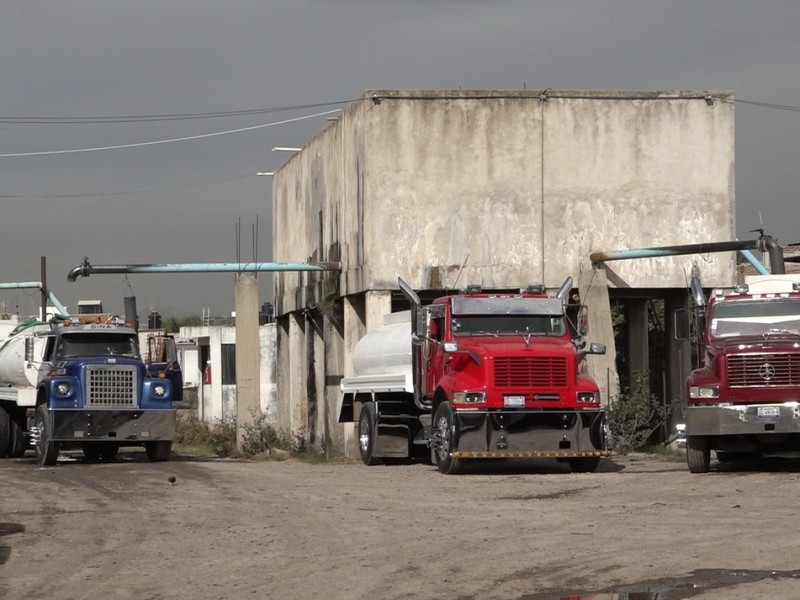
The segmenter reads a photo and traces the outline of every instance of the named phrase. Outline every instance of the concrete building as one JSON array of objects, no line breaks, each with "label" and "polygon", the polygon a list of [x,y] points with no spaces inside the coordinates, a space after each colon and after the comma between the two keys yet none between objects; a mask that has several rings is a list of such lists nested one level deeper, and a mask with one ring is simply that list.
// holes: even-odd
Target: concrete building
[{"label": "concrete building", "polygon": [[[608,355],[590,358],[588,367],[599,381],[606,400],[619,392],[615,355],[618,350],[629,373],[653,367],[648,350],[648,299],[664,300],[666,315],[686,302],[686,274],[697,263],[708,286],[727,287],[735,280],[735,255],[731,253],[643,259],[593,265],[588,256],[593,252],[735,239],[734,158],[734,112],[731,93],[566,91],[546,90],[486,91],[368,90],[274,173],[274,261],[340,261],[341,273],[281,273],[275,275],[275,311],[277,323],[277,397],[290,404],[280,418],[312,448],[353,452],[352,428],[336,423],[335,408],[340,378],[351,374],[349,355],[357,340],[387,313],[406,308],[397,288],[398,275],[429,298],[450,288],[476,282],[492,290],[515,290],[534,282],[556,289],[572,274],[584,302],[590,306],[591,340],[607,343]],[[664,397],[677,397],[689,362],[686,348],[671,341],[671,319],[665,319]],[[627,326],[623,348],[616,349],[611,323],[611,305],[623,309]]]}]

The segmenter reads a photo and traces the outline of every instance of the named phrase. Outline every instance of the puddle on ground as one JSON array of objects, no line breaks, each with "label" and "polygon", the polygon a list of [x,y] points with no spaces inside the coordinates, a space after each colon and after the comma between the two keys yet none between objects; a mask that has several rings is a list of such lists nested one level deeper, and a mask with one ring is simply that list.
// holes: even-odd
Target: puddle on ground
[{"label": "puddle on ground", "polygon": [[593,591],[564,591],[556,590],[520,596],[520,600],[683,600],[711,590],[718,590],[738,585],[772,579],[800,579],[800,570],[785,571],[702,569],[692,572],[689,576],[667,578],[645,581],[628,585],[618,585],[611,588]]}]

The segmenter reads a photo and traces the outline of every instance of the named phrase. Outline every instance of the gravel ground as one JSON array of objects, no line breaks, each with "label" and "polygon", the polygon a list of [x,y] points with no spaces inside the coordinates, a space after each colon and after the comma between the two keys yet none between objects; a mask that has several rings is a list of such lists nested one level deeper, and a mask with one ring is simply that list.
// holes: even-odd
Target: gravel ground
[{"label": "gravel ground", "polygon": [[638,600],[800,598],[800,552],[794,498],[800,486],[800,461],[774,458],[755,465],[734,465],[702,475],[689,474],[684,463],[643,455],[605,459],[597,474],[573,474],[561,464],[544,461],[477,464],[467,475],[443,476],[426,463],[369,467],[354,463],[259,462],[184,456],[165,463],[148,463],[141,452],[121,452],[116,463],[89,464],[78,458],[63,458],[55,468],[37,468],[32,457],[0,461],[0,599],[129,599],[188,600],[258,598],[349,599],[440,598],[479,599],[634,598]]}]

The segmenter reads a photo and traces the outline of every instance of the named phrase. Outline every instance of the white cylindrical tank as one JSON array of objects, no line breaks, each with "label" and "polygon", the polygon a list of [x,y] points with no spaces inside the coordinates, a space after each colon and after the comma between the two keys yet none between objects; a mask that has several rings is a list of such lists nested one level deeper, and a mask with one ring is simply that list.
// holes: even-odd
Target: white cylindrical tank
[{"label": "white cylindrical tank", "polygon": [[409,372],[412,366],[412,347],[410,321],[406,320],[402,322],[390,323],[367,333],[356,345],[352,354],[352,364],[356,376],[388,374],[405,374]]},{"label": "white cylindrical tank", "polygon": [[25,359],[25,339],[31,336],[35,331],[50,330],[50,325],[40,323],[30,326],[0,342],[0,382],[8,383],[17,387],[35,387],[38,382],[39,372],[38,368],[41,363],[45,341],[45,337],[36,337],[34,347],[34,362],[30,367]]}]

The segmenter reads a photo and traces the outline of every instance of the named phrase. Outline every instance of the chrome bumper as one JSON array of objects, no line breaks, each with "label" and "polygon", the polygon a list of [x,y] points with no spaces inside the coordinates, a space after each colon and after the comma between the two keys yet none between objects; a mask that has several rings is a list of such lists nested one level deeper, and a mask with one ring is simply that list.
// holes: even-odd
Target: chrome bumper
[{"label": "chrome bumper", "polygon": [[47,424],[48,438],[52,441],[114,441],[123,444],[150,441],[171,441],[175,435],[176,409],[166,410],[50,410],[47,414]]},{"label": "chrome bumper", "polygon": [[787,433],[800,433],[800,402],[788,402],[779,404],[760,404],[709,406],[691,406],[686,409],[686,435],[755,435]]},{"label": "chrome bumper", "polygon": [[610,454],[605,448],[606,430],[604,411],[460,411],[455,413],[458,426],[458,447],[452,449],[452,456],[459,458],[547,457],[604,456]]}]

